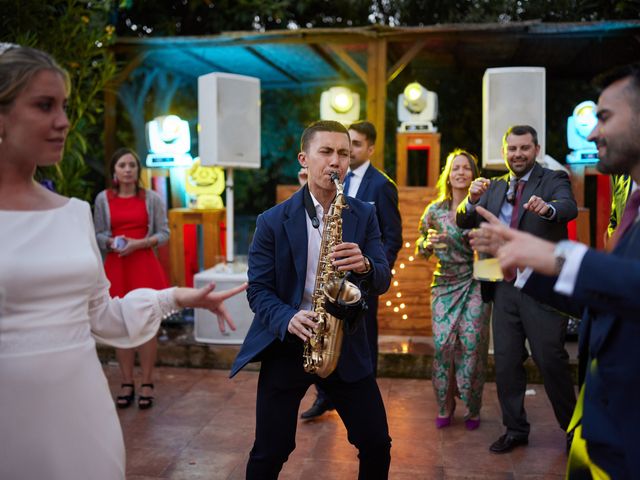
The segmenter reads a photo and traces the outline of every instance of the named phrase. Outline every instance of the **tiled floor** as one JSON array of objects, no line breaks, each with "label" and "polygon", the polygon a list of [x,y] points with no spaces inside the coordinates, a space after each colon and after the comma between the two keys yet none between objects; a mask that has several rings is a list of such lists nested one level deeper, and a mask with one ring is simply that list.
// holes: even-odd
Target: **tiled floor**
[{"label": "tiled floor", "polygon": [[[225,370],[188,369],[163,367],[156,371],[156,404],[151,410],[141,411],[134,407],[120,411],[128,458],[128,480],[173,479],[195,480],[200,479],[240,480],[244,478],[246,460],[253,441],[256,372],[242,372],[230,381]],[[435,401],[429,380],[380,378],[379,383],[385,401],[393,442],[390,478],[394,480],[447,479],[562,479],[566,462],[564,434],[556,424],[542,385],[530,385],[533,394],[526,396],[526,406],[532,427],[529,446],[504,455],[490,454],[487,446],[503,432],[494,384],[488,384],[485,389],[481,426],[477,431],[467,432],[459,415],[449,429],[437,430],[434,425]],[[280,474],[282,480],[305,479],[357,479],[356,450],[347,442],[345,429],[336,413],[332,412],[318,421],[299,424],[296,449]],[[114,393],[119,383],[117,368],[107,364],[105,370]],[[301,406],[306,409],[314,399],[310,389]]]}]

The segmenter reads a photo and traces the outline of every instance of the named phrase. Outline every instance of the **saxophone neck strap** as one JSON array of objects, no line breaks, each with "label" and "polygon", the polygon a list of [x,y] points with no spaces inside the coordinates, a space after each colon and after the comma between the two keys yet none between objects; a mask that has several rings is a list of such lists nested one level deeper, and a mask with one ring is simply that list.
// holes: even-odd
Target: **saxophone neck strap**
[{"label": "saxophone neck strap", "polygon": [[318,220],[316,209],[311,196],[308,184],[305,184],[303,188],[303,192],[304,206],[308,216],[311,221],[312,225],[315,229],[318,229],[320,225],[319,218]]}]

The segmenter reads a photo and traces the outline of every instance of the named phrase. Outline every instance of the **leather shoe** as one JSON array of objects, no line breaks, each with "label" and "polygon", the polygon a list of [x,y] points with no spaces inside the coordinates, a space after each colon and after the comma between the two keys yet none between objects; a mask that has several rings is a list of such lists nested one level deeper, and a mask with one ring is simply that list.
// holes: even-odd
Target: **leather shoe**
[{"label": "leather shoe", "polygon": [[330,401],[320,399],[316,399],[313,405],[307,410],[301,414],[300,418],[307,420],[313,419],[319,417],[328,411],[334,410],[333,406]]},{"label": "leather shoe", "polygon": [[489,449],[491,452],[500,454],[505,453],[512,451],[515,447],[519,446],[528,445],[528,437],[515,437],[508,434],[504,434],[496,441],[491,445]]}]

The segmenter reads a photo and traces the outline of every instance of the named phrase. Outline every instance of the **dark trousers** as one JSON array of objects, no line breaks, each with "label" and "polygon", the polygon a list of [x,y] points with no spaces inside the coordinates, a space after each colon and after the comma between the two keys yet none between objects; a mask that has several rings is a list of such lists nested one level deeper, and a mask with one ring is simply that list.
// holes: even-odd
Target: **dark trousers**
[{"label": "dark trousers", "polygon": [[[367,303],[367,309],[361,320],[365,322],[367,337],[371,354],[371,358],[373,369],[373,374],[375,378],[377,376],[378,356],[378,323],[377,319],[378,305],[378,296],[368,296],[366,301]],[[330,398],[316,382],[317,398],[318,401],[325,402],[332,406]]]},{"label": "dark trousers", "polygon": [[532,357],[542,375],[546,392],[560,426],[564,431],[569,425],[576,401],[574,383],[570,373],[567,353],[564,346],[566,332],[567,318],[550,307],[540,303],[507,282],[501,282],[496,285],[493,314],[493,331],[497,392],[507,433],[516,437],[527,437],[530,429],[524,408],[524,400],[527,382],[524,361],[529,357],[524,341],[528,339]]},{"label": "dark trousers", "polygon": [[256,415],[256,435],[254,445],[250,453],[246,478],[252,480],[268,480],[277,478],[282,467],[295,447],[295,437],[300,403],[310,385],[317,382],[332,401],[346,428],[349,442],[357,448],[360,462],[359,479],[387,479],[390,462],[391,439],[389,435],[385,409],[375,378],[370,375],[356,382],[345,382],[335,373],[324,379],[306,373],[302,367],[302,342],[276,343],[263,358],[258,381]]}]

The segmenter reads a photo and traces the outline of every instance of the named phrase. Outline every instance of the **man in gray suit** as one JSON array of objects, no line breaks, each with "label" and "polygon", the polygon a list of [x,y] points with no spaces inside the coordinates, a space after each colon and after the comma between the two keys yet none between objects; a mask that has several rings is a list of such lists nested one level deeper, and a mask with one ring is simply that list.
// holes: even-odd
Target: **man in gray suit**
[{"label": "man in gray suit", "polygon": [[[570,373],[567,353],[564,347],[567,318],[514,287],[513,282],[517,273],[515,271],[494,285],[493,330],[497,389],[506,433],[489,447],[492,453],[506,453],[518,446],[527,444],[530,428],[524,408],[524,399],[526,387],[526,372],[523,364],[528,356],[524,340],[529,341],[532,356],[543,377],[545,388],[560,426],[564,431],[568,427],[576,401],[573,383]],[[536,164],[536,158],[540,150],[536,131],[532,126],[522,125],[509,128],[503,138],[503,155],[510,173],[492,179],[478,178],[471,183],[468,197],[458,206],[457,223],[461,228],[475,228],[483,219],[475,211],[476,206],[481,205],[499,218],[504,224],[554,242],[567,239],[567,222],[577,217],[577,206],[573,196],[568,175],[563,171],[551,171]]]}]

